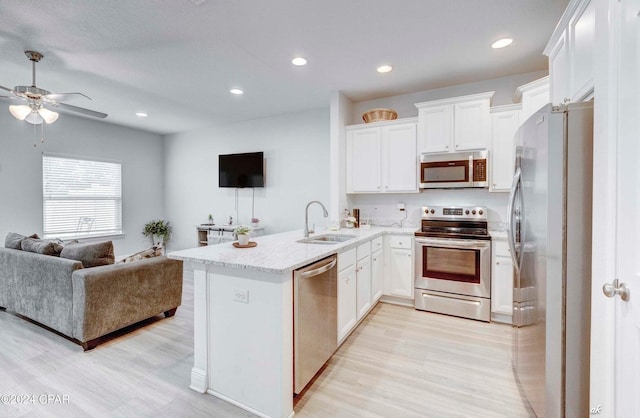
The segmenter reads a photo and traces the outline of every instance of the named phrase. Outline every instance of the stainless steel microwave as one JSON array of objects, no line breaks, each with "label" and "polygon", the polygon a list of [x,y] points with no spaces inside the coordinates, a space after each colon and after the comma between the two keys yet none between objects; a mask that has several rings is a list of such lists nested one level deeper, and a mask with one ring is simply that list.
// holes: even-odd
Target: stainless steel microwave
[{"label": "stainless steel microwave", "polygon": [[488,188],[488,151],[477,151],[449,153],[443,153],[421,154],[420,161],[420,188],[426,189],[449,188]]}]

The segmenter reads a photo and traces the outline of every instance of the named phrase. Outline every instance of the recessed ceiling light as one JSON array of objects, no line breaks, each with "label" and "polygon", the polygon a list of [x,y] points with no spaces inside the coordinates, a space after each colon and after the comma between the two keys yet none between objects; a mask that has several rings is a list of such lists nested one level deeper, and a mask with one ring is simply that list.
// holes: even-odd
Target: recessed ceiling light
[{"label": "recessed ceiling light", "polygon": [[393,67],[389,65],[382,65],[377,68],[377,72],[382,73],[387,73],[391,71],[392,71]]},{"label": "recessed ceiling light", "polygon": [[136,116],[141,117],[139,118],[144,118],[148,117],[148,114],[144,112],[136,112]]},{"label": "recessed ceiling light", "polygon": [[301,57],[296,57],[291,60],[292,64],[296,66],[303,66],[307,64],[307,60],[305,58]]},{"label": "recessed ceiling light", "polygon": [[230,90],[230,94],[231,93],[235,95],[242,95],[244,93],[243,90],[236,88],[234,88]]},{"label": "recessed ceiling light", "polygon": [[514,39],[508,38],[502,38],[504,39],[500,39],[492,43],[491,46],[492,48],[497,49],[503,48],[512,44],[513,40]]}]

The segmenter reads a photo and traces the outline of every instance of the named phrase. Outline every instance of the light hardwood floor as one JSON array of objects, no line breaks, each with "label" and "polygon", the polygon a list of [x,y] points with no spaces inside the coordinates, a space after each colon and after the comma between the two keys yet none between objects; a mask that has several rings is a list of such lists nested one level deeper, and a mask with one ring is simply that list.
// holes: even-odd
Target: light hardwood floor
[{"label": "light hardwood floor", "polygon": [[[527,413],[519,398],[510,367],[511,327],[489,324],[415,311],[411,309],[387,304],[379,304],[337,352],[311,387],[295,402],[296,417],[526,417]],[[109,341],[86,353],[77,345],[11,313],[0,311],[0,402],[6,401],[6,395],[34,395],[23,404],[0,403],[0,417],[83,417],[92,416],[141,417],[247,417],[252,415],[212,396],[198,394],[188,389],[193,358],[193,282],[185,278],[183,304],[172,319],[157,319]],[[42,402],[41,394],[58,396],[63,403],[55,403],[55,398]]]}]

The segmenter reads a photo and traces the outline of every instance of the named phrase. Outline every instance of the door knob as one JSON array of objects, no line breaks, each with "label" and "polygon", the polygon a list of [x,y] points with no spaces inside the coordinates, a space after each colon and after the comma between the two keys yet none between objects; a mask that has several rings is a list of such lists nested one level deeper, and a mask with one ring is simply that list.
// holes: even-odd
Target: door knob
[{"label": "door knob", "polygon": [[630,290],[625,283],[619,283],[619,279],[615,279],[612,283],[605,283],[602,288],[605,296],[612,298],[616,296],[616,295],[620,295],[621,299],[626,302],[630,300]]}]

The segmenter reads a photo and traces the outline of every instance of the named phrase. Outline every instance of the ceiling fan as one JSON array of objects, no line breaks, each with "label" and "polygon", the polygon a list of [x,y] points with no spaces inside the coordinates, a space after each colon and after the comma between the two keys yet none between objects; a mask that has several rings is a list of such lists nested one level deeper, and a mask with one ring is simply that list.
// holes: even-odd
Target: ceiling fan
[{"label": "ceiling fan", "polygon": [[17,86],[12,89],[0,85],[0,89],[9,92],[10,96],[0,96],[0,98],[10,100],[17,104],[9,106],[9,110],[13,116],[20,120],[36,125],[41,124],[44,122],[48,124],[55,122],[58,118],[58,114],[55,110],[65,110],[79,113],[98,118],[106,118],[107,114],[68,104],[62,102],[76,96],[81,96],[91,100],[89,97],[81,93],[52,93],[36,86],[36,64],[44,57],[41,53],[34,51],[25,51],[25,54],[32,63],[32,86]]}]

